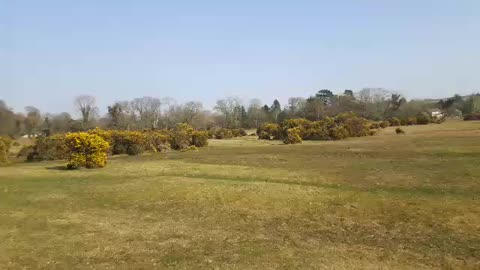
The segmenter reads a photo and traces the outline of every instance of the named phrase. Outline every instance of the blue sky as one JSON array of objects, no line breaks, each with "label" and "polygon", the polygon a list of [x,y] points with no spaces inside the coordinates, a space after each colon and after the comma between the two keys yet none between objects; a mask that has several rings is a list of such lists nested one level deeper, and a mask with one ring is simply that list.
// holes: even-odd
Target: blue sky
[{"label": "blue sky", "polygon": [[269,104],[277,97],[283,105],[290,96],[307,96],[325,87],[337,92],[347,89],[357,90],[365,87],[382,87],[398,91],[410,98],[443,97],[459,93],[466,94],[480,90],[480,1],[405,0],[401,1],[370,0],[308,1],[249,0],[237,1],[120,1],[52,1],[0,0],[0,97],[17,110],[23,110],[23,106],[32,105],[49,112],[73,111],[73,97],[82,94],[93,94],[104,112],[107,105],[117,100],[125,100],[147,95],[157,97],[169,96],[181,101],[200,100],[209,108],[220,98],[232,95],[245,99],[258,98]]}]

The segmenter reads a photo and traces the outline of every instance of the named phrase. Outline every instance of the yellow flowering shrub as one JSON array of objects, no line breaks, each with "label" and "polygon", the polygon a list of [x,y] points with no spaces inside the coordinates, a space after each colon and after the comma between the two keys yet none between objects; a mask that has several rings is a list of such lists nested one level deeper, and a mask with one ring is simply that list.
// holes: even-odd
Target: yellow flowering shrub
[{"label": "yellow flowering shrub", "polygon": [[144,133],[146,139],[148,151],[149,150],[153,152],[163,152],[168,151],[171,149],[170,140],[170,135],[168,131],[164,130],[151,130],[153,131],[148,131]]},{"label": "yellow flowering shrub", "polygon": [[192,137],[194,130],[192,127],[187,124],[181,123],[183,124],[177,124],[173,130],[172,129],[171,135],[170,142],[173,149],[180,150],[189,146],[192,145]]},{"label": "yellow flowering shrub", "polygon": [[302,143],[302,139],[300,135],[301,133],[301,128],[299,127],[294,127],[296,128],[291,128],[287,129],[287,135],[284,140],[283,142],[286,144],[293,144]]},{"label": "yellow flowering shrub", "polygon": [[192,144],[197,147],[203,147],[208,145],[208,138],[209,136],[208,131],[194,131],[192,137]]},{"label": "yellow flowering shrub", "polygon": [[109,148],[109,143],[99,136],[95,134],[91,134],[86,132],[78,132],[76,133],[70,133],[65,136],[65,144],[68,150],[68,159],[67,168],[72,169],[76,169],[80,167],[93,168],[101,168],[105,166],[107,162],[107,152]]}]

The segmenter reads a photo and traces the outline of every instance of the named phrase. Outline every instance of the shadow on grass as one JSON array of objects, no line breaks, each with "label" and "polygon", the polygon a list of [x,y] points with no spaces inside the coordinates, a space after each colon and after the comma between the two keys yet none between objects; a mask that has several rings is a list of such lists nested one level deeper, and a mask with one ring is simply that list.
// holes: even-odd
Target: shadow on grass
[{"label": "shadow on grass", "polygon": [[66,166],[53,166],[49,167],[46,167],[47,170],[63,170],[61,171],[65,170],[68,170]]}]

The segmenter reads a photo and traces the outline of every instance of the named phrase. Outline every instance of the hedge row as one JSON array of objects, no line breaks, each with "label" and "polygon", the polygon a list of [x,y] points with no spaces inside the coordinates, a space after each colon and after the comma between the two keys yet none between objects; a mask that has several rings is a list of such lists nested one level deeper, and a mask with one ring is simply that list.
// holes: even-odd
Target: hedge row
[{"label": "hedge row", "polygon": [[282,140],[287,144],[291,144],[300,143],[304,140],[338,140],[350,137],[357,137],[373,135],[370,131],[369,126],[370,125],[368,120],[357,116],[353,113],[342,113],[333,118],[328,117],[322,120],[313,122],[305,119],[289,119],[284,121],[281,125],[270,123],[266,123],[257,129],[257,134],[259,139],[268,140],[274,139],[277,140]]},{"label": "hedge row", "polygon": [[243,129],[236,129],[218,128],[211,128],[208,132],[208,137],[213,139],[226,139],[245,136],[247,135],[246,131]]},{"label": "hedge row", "polygon": [[103,167],[106,163],[106,154],[117,155],[121,154],[136,155],[146,152],[163,152],[171,150],[190,150],[208,145],[208,139],[209,135],[207,131],[199,131],[186,124],[180,124],[169,130],[128,131],[124,130],[110,130],[94,129],[87,132],[80,132],[64,134],[57,134],[52,136],[37,138],[34,145],[25,147],[20,151],[19,156],[26,157],[27,161],[35,161],[67,159],[69,162],[67,166],[71,168],[85,167],[90,168]]}]

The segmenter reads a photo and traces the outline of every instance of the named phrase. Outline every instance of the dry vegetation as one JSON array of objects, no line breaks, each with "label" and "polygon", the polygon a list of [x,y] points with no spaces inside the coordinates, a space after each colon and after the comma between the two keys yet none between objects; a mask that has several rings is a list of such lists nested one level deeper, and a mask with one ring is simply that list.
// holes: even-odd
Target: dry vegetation
[{"label": "dry vegetation", "polygon": [[376,136],[346,139],[342,141],[306,141],[301,145],[285,145],[280,141],[264,141],[252,136],[226,140],[211,140],[210,145],[200,151],[159,153],[140,156],[121,156],[112,158],[105,169],[72,171],[60,170],[65,162],[14,163],[0,169],[0,266],[7,269],[29,268],[68,269],[137,269],[166,268],[271,269],[286,268],[351,269],[480,269],[480,122],[449,121],[441,125],[407,126],[403,136],[395,135],[395,127],[386,128]]}]

